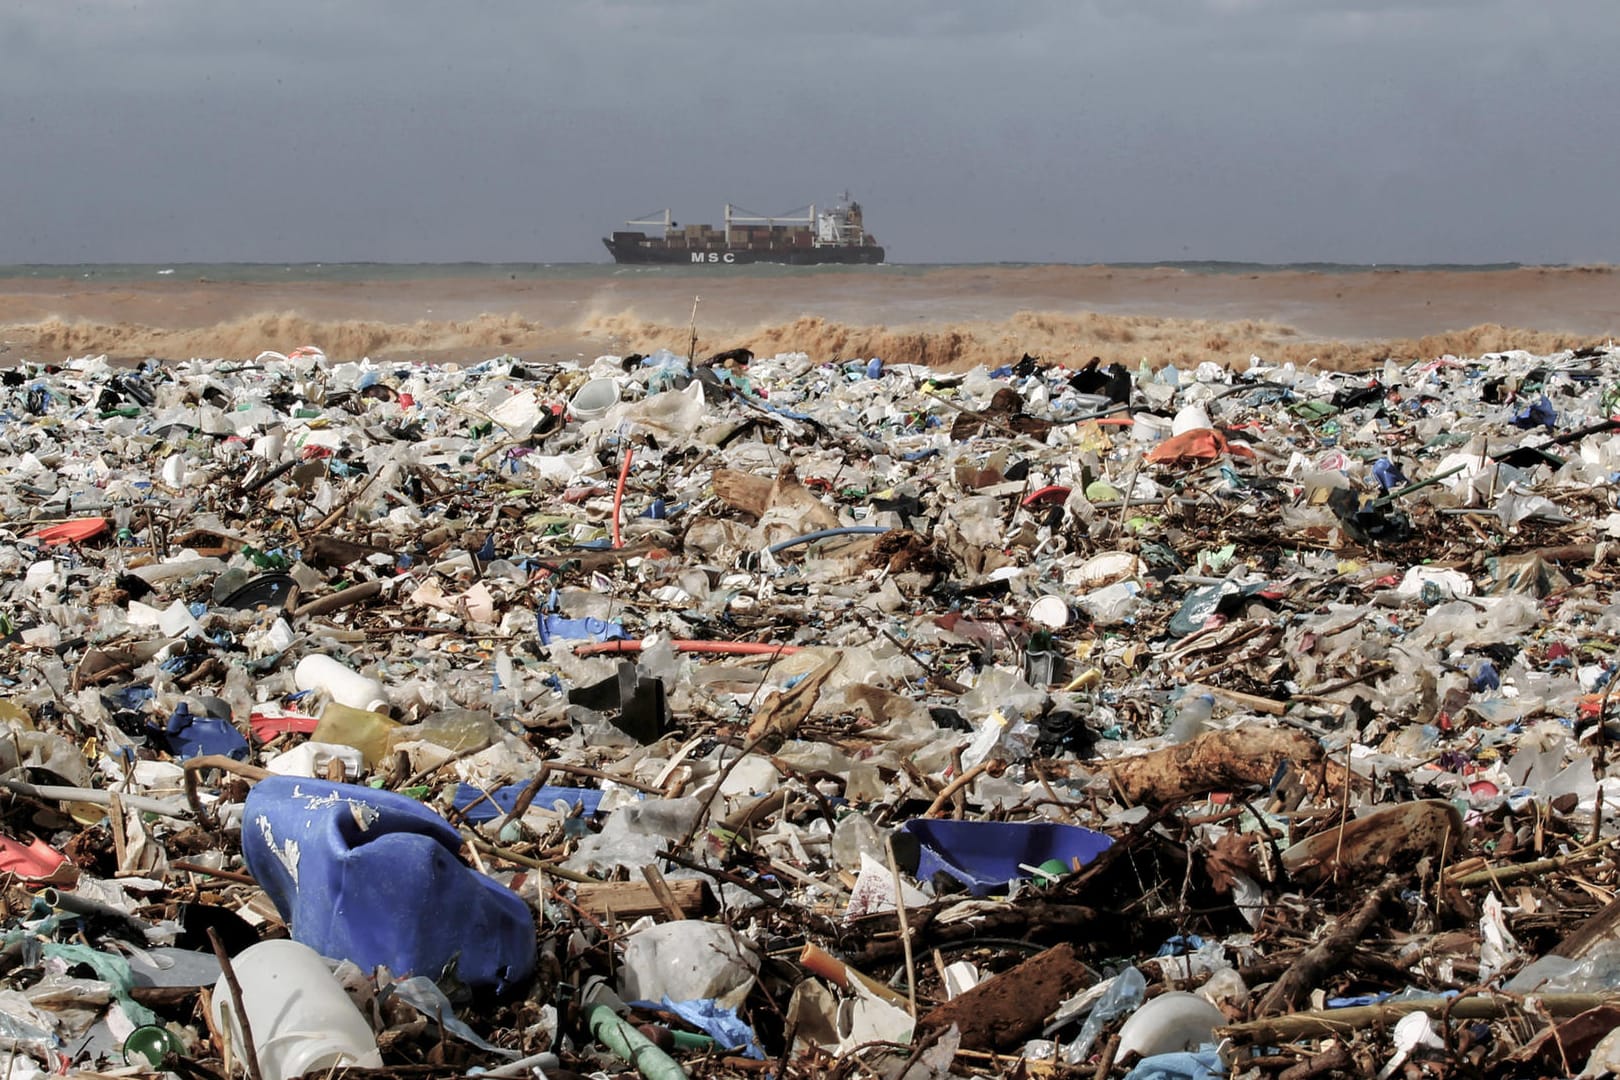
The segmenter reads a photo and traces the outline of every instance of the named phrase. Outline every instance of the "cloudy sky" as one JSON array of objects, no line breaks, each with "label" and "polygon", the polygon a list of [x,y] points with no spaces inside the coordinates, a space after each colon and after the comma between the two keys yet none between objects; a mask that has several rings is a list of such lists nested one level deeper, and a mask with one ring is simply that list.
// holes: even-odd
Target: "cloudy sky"
[{"label": "cloudy sky", "polygon": [[670,205],[679,220],[717,221],[724,202],[775,214],[852,189],[894,262],[1180,260],[1377,262],[1619,262],[1620,14],[1613,0],[705,0],[340,0],[221,3],[216,0],[6,0],[0,21],[0,261],[585,261],[605,259],[599,238],[624,219]]}]

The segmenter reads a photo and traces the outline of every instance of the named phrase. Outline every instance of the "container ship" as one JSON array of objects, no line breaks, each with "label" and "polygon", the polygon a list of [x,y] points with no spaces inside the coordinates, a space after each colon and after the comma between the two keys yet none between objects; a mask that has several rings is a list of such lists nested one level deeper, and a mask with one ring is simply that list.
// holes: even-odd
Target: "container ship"
[{"label": "container ship", "polygon": [[626,222],[627,229],[657,227],[661,232],[617,231],[602,241],[618,264],[691,264],[712,265],[766,263],[797,265],[842,264],[878,264],[884,262],[884,250],[864,228],[861,206],[846,192],[834,206],[819,211],[814,204],[784,216],[768,217],[749,214],[726,204],[722,228],[707,224],[680,226],[666,208],[660,217],[651,216]]}]

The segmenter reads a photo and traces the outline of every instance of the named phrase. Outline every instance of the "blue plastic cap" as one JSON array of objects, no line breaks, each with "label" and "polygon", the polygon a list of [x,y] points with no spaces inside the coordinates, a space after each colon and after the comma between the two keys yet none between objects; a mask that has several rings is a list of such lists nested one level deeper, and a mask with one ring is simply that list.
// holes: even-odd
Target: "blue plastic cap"
[{"label": "blue plastic cap", "polygon": [[436,813],[405,796],[354,785],[271,776],[248,794],[241,841],[246,865],[289,925],[293,938],[332,959],[347,959],[368,970],[383,964],[400,977],[418,973],[437,980],[449,972],[473,990],[505,994],[522,986],[532,977],[536,955],[535,927],[527,903],[502,885],[460,862],[460,833]]}]

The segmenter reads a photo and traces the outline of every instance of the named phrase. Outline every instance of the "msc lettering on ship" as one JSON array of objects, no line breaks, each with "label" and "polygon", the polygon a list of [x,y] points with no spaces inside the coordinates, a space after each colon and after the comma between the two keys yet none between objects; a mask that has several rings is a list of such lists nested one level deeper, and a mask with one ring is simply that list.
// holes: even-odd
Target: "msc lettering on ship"
[{"label": "msc lettering on ship", "polygon": [[720,262],[729,263],[735,263],[735,254],[731,252],[720,253],[711,251],[706,253],[700,252],[692,252],[689,259],[693,263],[716,263]]}]

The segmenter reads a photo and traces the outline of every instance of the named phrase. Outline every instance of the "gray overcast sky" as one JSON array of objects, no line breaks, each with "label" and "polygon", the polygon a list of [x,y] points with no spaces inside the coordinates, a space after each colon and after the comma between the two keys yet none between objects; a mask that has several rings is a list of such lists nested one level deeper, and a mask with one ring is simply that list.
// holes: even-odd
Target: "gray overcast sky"
[{"label": "gray overcast sky", "polygon": [[601,0],[279,0],[275,4],[210,0],[8,0],[0,9],[0,261],[592,261],[606,259],[599,238],[625,218],[670,205],[680,220],[717,221],[725,201],[773,214],[852,189],[893,261],[1113,261],[1171,259],[1381,262],[1619,262],[1620,9],[1614,0],[925,0]]}]

